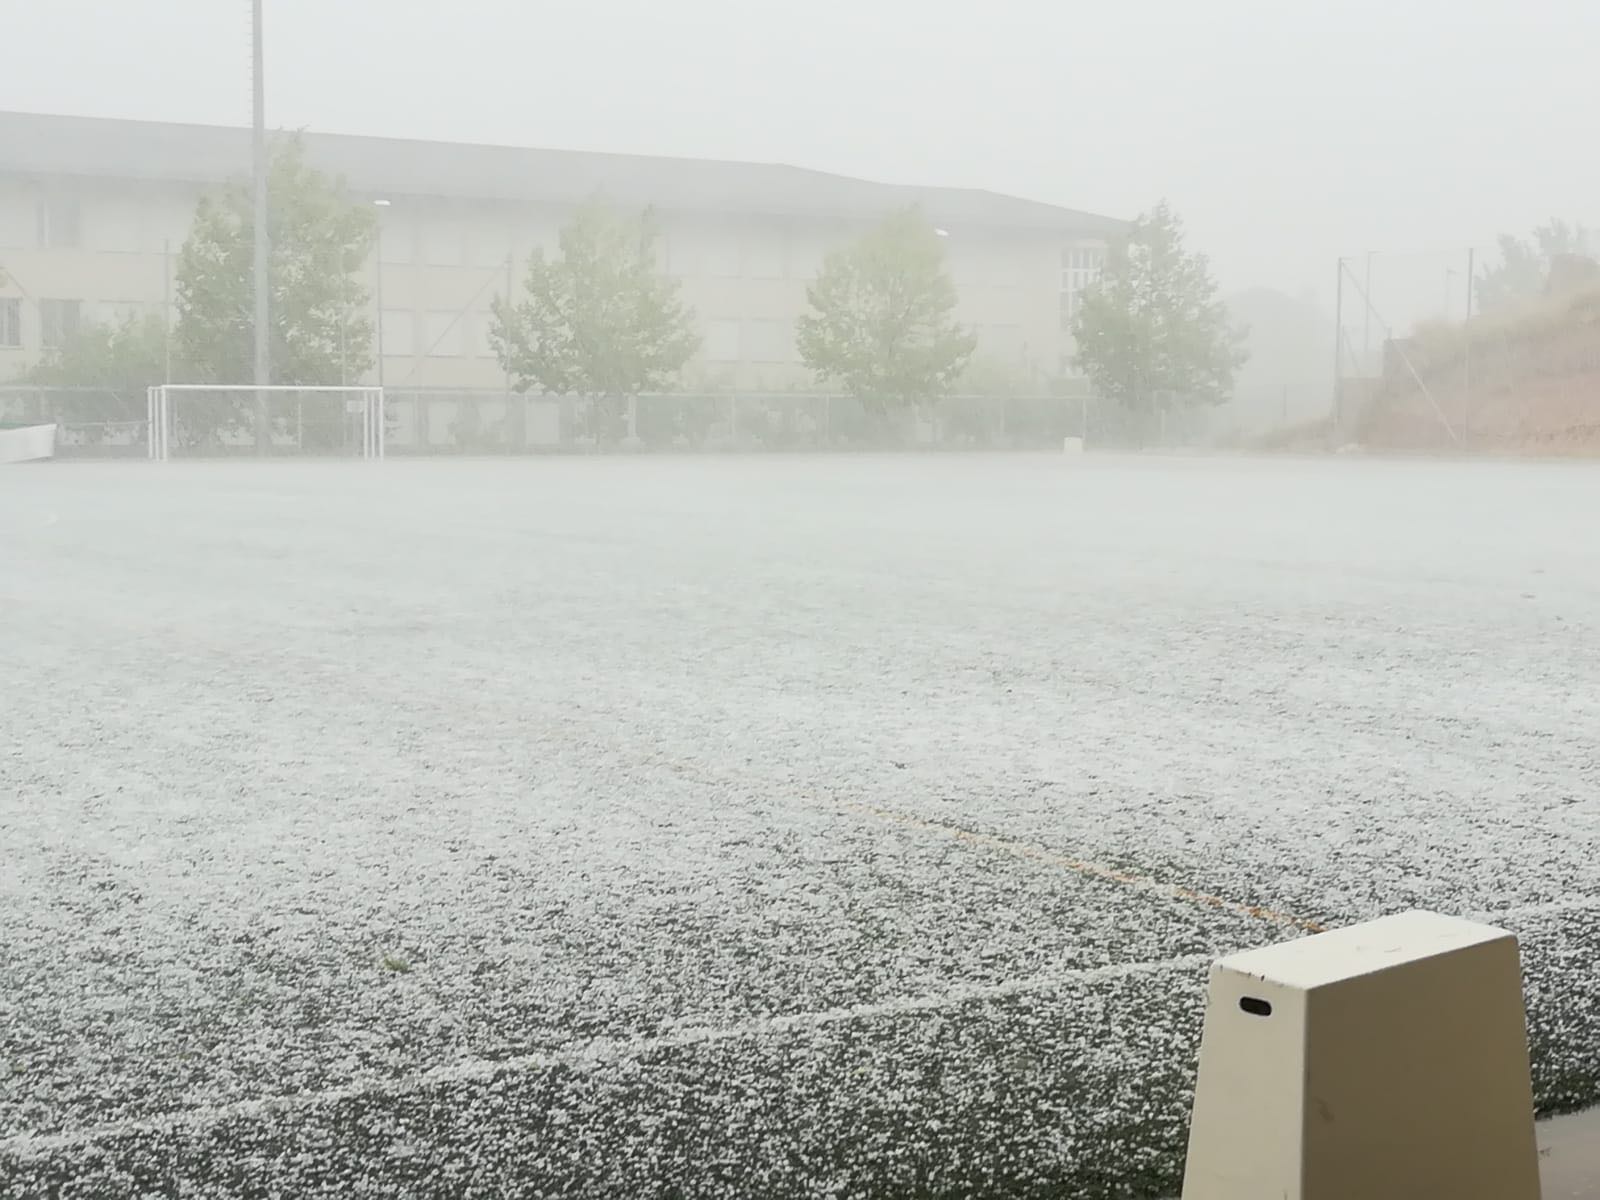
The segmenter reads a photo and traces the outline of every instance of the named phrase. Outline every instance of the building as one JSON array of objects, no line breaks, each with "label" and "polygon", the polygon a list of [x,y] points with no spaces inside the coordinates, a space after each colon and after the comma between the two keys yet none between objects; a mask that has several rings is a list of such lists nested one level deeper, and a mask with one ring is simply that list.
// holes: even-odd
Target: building
[{"label": "building", "polygon": [[[805,289],[825,254],[895,208],[917,204],[945,235],[961,302],[959,318],[977,330],[981,357],[1042,385],[1071,366],[1066,328],[1077,293],[1098,271],[1106,241],[1125,226],[1118,220],[985,191],[892,185],[780,165],[675,159],[307,133],[303,139],[312,165],[342,177],[352,197],[380,203],[381,236],[368,290],[382,297],[383,381],[392,388],[502,389],[506,381],[487,340],[489,310],[536,248],[555,249],[557,229],[575,206],[596,195],[624,209],[651,206],[661,227],[665,270],[677,279],[701,326],[702,349],[683,381],[687,388],[782,391],[810,385],[794,347],[794,321],[806,309]],[[244,129],[0,112],[0,381],[16,376],[83,321],[108,321],[168,306],[175,262],[201,192],[249,175],[250,133]]]}]

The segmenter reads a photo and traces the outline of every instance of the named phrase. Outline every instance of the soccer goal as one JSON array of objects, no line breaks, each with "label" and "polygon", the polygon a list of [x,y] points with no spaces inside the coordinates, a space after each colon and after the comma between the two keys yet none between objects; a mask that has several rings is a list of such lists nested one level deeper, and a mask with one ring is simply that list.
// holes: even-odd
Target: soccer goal
[{"label": "soccer goal", "polygon": [[176,455],[193,457],[261,454],[382,459],[385,455],[386,407],[382,387],[255,385],[166,384],[149,387],[147,399],[148,458],[162,462]]}]

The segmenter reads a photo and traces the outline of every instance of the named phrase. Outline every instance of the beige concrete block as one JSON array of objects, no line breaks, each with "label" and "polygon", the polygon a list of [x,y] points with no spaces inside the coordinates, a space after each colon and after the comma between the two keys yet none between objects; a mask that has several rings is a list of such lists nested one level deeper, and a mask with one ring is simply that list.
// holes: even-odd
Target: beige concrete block
[{"label": "beige concrete block", "polygon": [[1183,1197],[1195,1200],[1539,1200],[1539,1187],[1519,955],[1515,937],[1500,929],[1426,912],[1412,912],[1232,956],[1216,963],[1211,975]]},{"label": "beige concrete block", "polygon": [[16,463],[50,458],[54,456],[57,425],[49,424],[0,430],[0,463]]}]

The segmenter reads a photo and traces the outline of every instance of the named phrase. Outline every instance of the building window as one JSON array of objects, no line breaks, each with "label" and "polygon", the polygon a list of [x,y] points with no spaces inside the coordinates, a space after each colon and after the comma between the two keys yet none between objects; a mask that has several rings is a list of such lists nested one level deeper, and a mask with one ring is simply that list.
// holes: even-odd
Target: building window
[{"label": "building window", "polygon": [[41,299],[39,303],[40,315],[41,345],[46,348],[56,348],[64,345],[78,332],[81,315],[81,301],[73,299]]},{"label": "building window", "polygon": [[1071,289],[1060,293],[1060,328],[1062,332],[1071,332],[1075,317],[1079,307],[1079,294]]},{"label": "building window", "polygon": [[725,319],[713,318],[708,321],[705,343],[705,355],[708,362],[739,362],[740,342],[740,322],[736,319]]},{"label": "building window", "polygon": [[784,277],[786,256],[786,235],[781,227],[755,225],[748,230],[745,245],[745,263],[748,275],[753,278],[775,279]]},{"label": "building window", "polygon": [[415,321],[412,311],[386,309],[382,314],[382,343],[384,358],[412,357],[416,354]]},{"label": "building window", "polygon": [[40,199],[38,209],[38,245],[43,248],[73,248],[81,245],[81,206],[77,197],[51,196]]},{"label": "building window", "polygon": [[140,206],[135,200],[120,198],[112,199],[108,198],[96,202],[91,209],[89,223],[90,240],[95,249],[110,252],[139,252],[143,250],[142,224],[143,216]]},{"label": "building window", "polygon": [[687,278],[699,275],[701,268],[701,260],[700,249],[692,233],[683,230],[669,231],[665,240],[667,255],[667,275],[679,278]]},{"label": "building window", "polygon": [[381,263],[408,264],[412,262],[414,257],[413,235],[414,231],[410,224],[397,219],[383,217],[380,232],[380,243],[379,250]]},{"label": "building window", "polygon": [[750,319],[744,325],[743,360],[756,363],[782,363],[791,361],[796,357],[793,333],[787,322],[771,319]]},{"label": "building window", "polygon": [[714,236],[705,249],[704,259],[706,274],[714,277],[737,278],[742,275],[740,247],[737,235],[731,236]]},{"label": "building window", "polygon": [[460,266],[463,262],[463,232],[460,226],[452,222],[424,223],[423,232],[423,255],[425,264],[441,266]]},{"label": "building window", "polygon": [[21,333],[21,300],[14,298],[0,299],[0,348],[20,348],[22,344]]},{"label": "building window", "polygon": [[1074,248],[1062,250],[1061,263],[1063,271],[1071,270],[1098,272],[1103,268],[1103,251],[1096,249]]},{"label": "building window", "polygon": [[1062,332],[1070,333],[1085,290],[1099,280],[1104,266],[1104,250],[1097,248],[1076,247],[1062,250],[1061,255],[1060,309],[1060,327]]},{"label": "building window", "polygon": [[36,241],[35,226],[37,219],[27,198],[20,192],[7,193],[0,192],[0,248],[13,249],[33,248]]}]

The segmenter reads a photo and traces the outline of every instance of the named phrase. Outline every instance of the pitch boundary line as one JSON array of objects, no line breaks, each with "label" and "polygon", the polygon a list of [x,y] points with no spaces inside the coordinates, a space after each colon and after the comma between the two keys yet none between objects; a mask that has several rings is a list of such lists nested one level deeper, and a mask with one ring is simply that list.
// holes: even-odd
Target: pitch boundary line
[{"label": "pitch boundary line", "polygon": [[1574,899],[1556,900],[1497,910],[1481,910],[1468,914],[1463,914],[1464,918],[1486,924],[1494,925],[1544,916],[1557,916],[1569,913],[1600,909],[1600,896],[1589,895]]},{"label": "pitch boundary line", "polygon": [[[26,1160],[128,1134],[196,1132],[232,1118],[254,1119],[290,1114],[365,1096],[399,1096],[439,1084],[480,1081],[563,1066],[583,1070],[664,1050],[823,1027],[844,1022],[936,1010],[947,1006],[1005,998],[1058,987],[1194,969],[1213,963],[1217,955],[1207,953],[1075,969],[984,985],[959,985],[942,992],[749,1020],[724,1026],[688,1024],[648,1038],[598,1038],[552,1050],[494,1060],[479,1059],[433,1068],[413,1075],[341,1087],[242,1100],[144,1118],[123,1119],[50,1134],[17,1134],[0,1139],[0,1153]],[[1600,896],[1469,915],[1468,919],[1503,921],[1600,908]],[[1171,886],[1129,875],[1129,881],[1167,893]],[[946,833],[967,833],[935,825]]]},{"label": "pitch boundary line", "polygon": [[823,1027],[844,1022],[929,1011],[964,1003],[998,999],[1080,983],[1095,983],[1164,972],[1196,969],[1213,961],[1212,954],[1193,954],[1174,958],[1080,968],[987,985],[959,985],[942,992],[749,1020],[724,1026],[689,1024],[656,1036],[633,1038],[595,1038],[575,1045],[497,1060],[479,1059],[433,1068],[414,1075],[347,1086],[243,1100],[145,1118],[117,1120],[51,1134],[18,1134],[0,1140],[0,1155],[14,1155],[23,1160],[88,1145],[107,1138],[131,1134],[197,1132],[230,1119],[285,1115],[366,1096],[401,1096],[439,1084],[480,1081],[561,1067],[583,1070],[664,1050]]}]

